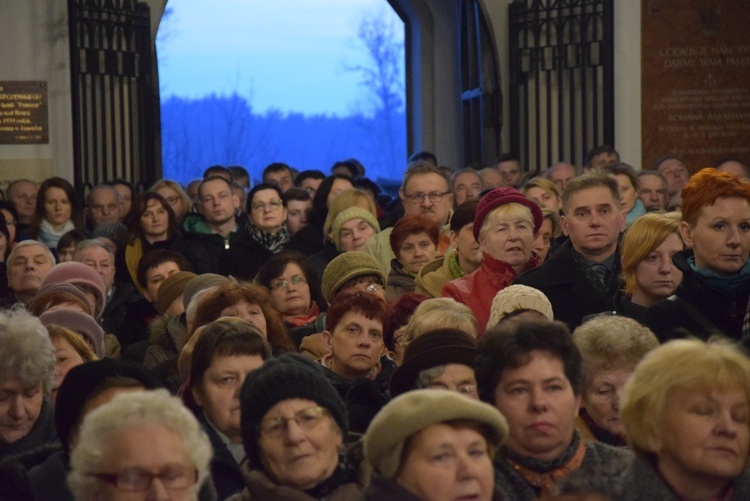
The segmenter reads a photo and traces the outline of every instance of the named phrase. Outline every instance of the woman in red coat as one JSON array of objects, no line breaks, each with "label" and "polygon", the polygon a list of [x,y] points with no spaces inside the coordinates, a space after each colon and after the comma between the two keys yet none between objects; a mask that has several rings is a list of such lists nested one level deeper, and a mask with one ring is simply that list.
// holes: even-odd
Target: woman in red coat
[{"label": "woman in red coat", "polygon": [[523,195],[517,189],[504,187],[494,189],[483,197],[477,205],[473,228],[474,235],[479,243],[483,256],[480,268],[468,275],[450,282],[443,287],[442,292],[443,297],[450,297],[469,306],[475,314],[481,337],[489,318],[492,300],[497,292],[511,284],[517,275],[537,265],[539,260],[532,250],[533,238],[543,222],[543,215],[538,205]]}]

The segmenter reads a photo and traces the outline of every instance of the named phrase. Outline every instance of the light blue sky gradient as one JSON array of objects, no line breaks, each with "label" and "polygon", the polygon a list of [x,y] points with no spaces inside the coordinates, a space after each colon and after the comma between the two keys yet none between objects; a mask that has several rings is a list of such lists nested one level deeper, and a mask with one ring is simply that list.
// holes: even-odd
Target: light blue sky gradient
[{"label": "light blue sky gradient", "polygon": [[174,14],[160,25],[157,45],[162,98],[174,96],[197,98],[210,93],[227,94],[234,92],[249,99],[256,113],[278,108],[281,112],[323,113],[344,116],[356,111],[363,91],[359,86],[359,75],[345,70],[346,65],[366,64],[363,50],[358,48],[357,27],[362,15],[377,15],[382,12],[398,23],[403,41],[403,24],[385,0],[211,0],[173,0],[168,3]]}]

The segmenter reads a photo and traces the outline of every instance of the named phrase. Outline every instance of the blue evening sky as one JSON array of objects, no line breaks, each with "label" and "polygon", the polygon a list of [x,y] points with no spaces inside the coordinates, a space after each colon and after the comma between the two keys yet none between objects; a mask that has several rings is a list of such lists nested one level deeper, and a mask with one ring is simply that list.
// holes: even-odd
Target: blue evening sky
[{"label": "blue evening sky", "polygon": [[355,109],[362,91],[358,84],[359,75],[344,69],[348,65],[365,64],[364,51],[358,47],[357,26],[363,15],[377,15],[383,12],[397,23],[403,41],[403,25],[386,0],[211,0],[171,0],[167,6],[174,12],[160,26],[158,42],[159,70],[162,99],[172,96],[196,98],[212,93],[227,94],[234,92],[249,99],[256,113],[278,108],[282,112],[322,113],[347,115]]}]

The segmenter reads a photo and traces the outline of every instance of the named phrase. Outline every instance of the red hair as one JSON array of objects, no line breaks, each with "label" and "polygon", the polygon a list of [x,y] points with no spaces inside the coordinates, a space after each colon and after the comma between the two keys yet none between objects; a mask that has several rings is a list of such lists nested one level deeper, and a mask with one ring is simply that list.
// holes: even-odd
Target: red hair
[{"label": "red hair", "polygon": [[700,210],[705,206],[713,205],[718,198],[744,198],[750,205],[750,182],[733,174],[717,170],[713,168],[704,168],[692,176],[682,190],[682,201],[681,205],[682,217],[690,226],[694,226],[700,214]]},{"label": "red hair", "polygon": [[250,304],[256,304],[260,307],[266,321],[267,339],[272,348],[274,356],[288,351],[296,351],[272,299],[268,291],[262,286],[247,282],[238,282],[232,281],[202,296],[197,306],[194,324],[197,327],[209,324],[219,318],[223,310],[244,300]]},{"label": "red hair", "polygon": [[384,333],[387,329],[388,319],[388,309],[384,300],[377,296],[368,292],[350,291],[345,291],[336,295],[333,301],[330,305],[326,315],[326,330],[333,332],[335,328],[341,320],[345,314],[352,312],[359,313],[371,320],[381,321]]},{"label": "red hair", "polygon": [[409,236],[423,233],[427,233],[436,247],[438,246],[440,228],[435,222],[423,216],[417,215],[408,215],[399,219],[393,227],[390,237],[390,246],[397,257],[402,244]]},{"label": "red hair", "polygon": [[425,295],[413,292],[407,292],[398,299],[399,300],[389,306],[390,311],[388,325],[388,329],[384,331],[384,337],[385,343],[389,350],[393,350],[393,339],[395,331],[407,324],[417,306],[429,298]]}]

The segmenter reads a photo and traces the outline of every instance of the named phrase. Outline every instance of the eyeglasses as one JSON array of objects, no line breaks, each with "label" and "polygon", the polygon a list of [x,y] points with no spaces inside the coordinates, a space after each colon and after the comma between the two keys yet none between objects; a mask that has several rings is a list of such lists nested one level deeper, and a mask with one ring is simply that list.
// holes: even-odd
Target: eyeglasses
[{"label": "eyeglasses", "polygon": [[283,417],[276,417],[263,419],[258,427],[259,433],[264,436],[277,439],[282,437],[287,430],[289,421],[294,421],[298,427],[305,431],[311,430],[320,424],[327,414],[327,410],[319,406],[304,409],[296,413],[291,417],[287,418]]},{"label": "eyeglasses", "polygon": [[119,473],[91,473],[87,475],[96,478],[116,487],[118,489],[127,492],[142,492],[148,489],[154,479],[158,478],[166,490],[176,490],[189,488],[197,483],[198,475],[198,470],[194,467],[176,465],[167,467],[158,473],[154,473],[138,468],[127,469]]},{"label": "eyeglasses", "polygon": [[177,195],[173,195],[165,198],[167,202],[170,206],[173,206],[177,204],[180,199],[181,198]]},{"label": "eyeglasses", "polygon": [[446,192],[434,192],[427,194],[421,193],[417,193],[410,195],[403,194],[411,203],[415,204],[419,204],[423,203],[426,198],[429,198],[430,202],[437,203],[441,202],[444,197],[452,192],[448,191]]},{"label": "eyeglasses", "polygon": [[291,279],[291,281],[281,278],[272,280],[270,284],[272,290],[283,288],[288,288],[290,284],[294,286],[297,286],[301,284],[306,284],[308,283],[304,276],[300,275],[294,275]]},{"label": "eyeglasses", "polygon": [[251,209],[256,212],[265,210],[267,208],[270,210],[278,210],[283,206],[283,202],[280,200],[273,200],[267,203],[254,203],[251,205]]}]

